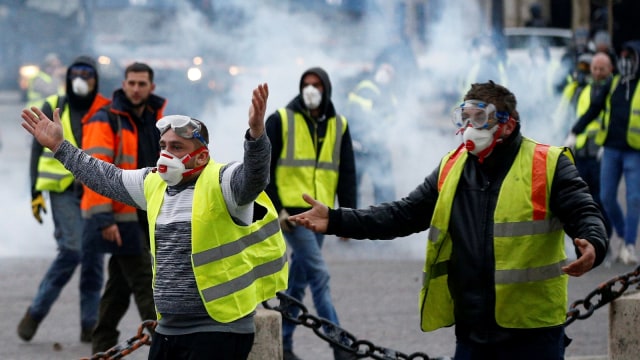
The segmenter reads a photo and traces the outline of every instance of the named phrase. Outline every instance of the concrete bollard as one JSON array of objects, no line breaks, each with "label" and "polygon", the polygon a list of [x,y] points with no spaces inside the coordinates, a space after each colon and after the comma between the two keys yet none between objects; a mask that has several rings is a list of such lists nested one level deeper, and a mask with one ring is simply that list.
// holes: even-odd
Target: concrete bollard
[{"label": "concrete bollard", "polygon": [[617,360],[638,360],[640,352],[640,338],[638,329],[640,324],[640,292],[635,292],[630,294],[626,294],[620,297],[611,303],[609,309],[609,358]]},{"label": "concrete bollard", "polygon": [[252,349],[247,360],[282,360],[283,355],[282,342],[282,318],[280,312],[259,307],[256,311],[255,320],[256,330],[254,342]]}]

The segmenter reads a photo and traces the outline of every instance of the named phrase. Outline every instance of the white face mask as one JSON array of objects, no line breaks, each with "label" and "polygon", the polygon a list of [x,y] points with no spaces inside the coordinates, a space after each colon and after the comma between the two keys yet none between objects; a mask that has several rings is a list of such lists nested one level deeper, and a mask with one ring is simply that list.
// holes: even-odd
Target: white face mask
[{"label": "white face mask", "polygon": [[77,77],[72,80],[72,91],[77,95],[83,97],[88,95],[89,93],[89,86],[86,80],[83,79],[79,77]]},{"label": "white face mask", "polygon": [[463,134],[463,141],[467,150],[471,153],[481,158],[482,160],[491,153],[496,143],[494,139],[495,134],[500,126],[499,124],[489,129],[478,129],[471,127],[465,128]]},{"label": "white face mask", "polygon": [[311,85],[307,85],[307,86],[303,88],[302,93],[303,99],[305,104],[308,109],[313,110],[317,109],[320,105],[322,101],[322,95],[318,89]]},{"label": "white face mask", "polygon": [[187,154],[181,158],[178,158],[166,150],[161,150],[160,156],[157,162],[157,171],[162,179],[170,186],[174,186],[180,183],[184,177],[195,173],[205,167],[206,164],[190,169],[186,169],[186,163],[199,153],[207,150],[207,148],[203,146],[188,154]]}]

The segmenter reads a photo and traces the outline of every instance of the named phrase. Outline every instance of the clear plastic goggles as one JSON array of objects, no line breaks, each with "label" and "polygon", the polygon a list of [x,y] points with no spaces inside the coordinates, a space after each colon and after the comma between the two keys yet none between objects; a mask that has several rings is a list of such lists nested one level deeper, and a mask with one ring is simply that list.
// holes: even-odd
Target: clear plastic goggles
[{"label": "clear plastic goggles", "polygon": [[466,100],[453,110],[452,121],[457,128],[465,128],[470,126],[474,128],[489,128],[489,120],[496,118],[499,122],[503,123],[507,121],[509,117],[508,112],[496,111],[495,105],[477,100]]},{"label": "clear plastic goggles", "polygon": [[186,139],[197,139],[207,147],[207,143],[200,133],[201,127],[200,122],[188,116],[178,115],[170,115],[162,118],[156,122],[156,126],[159,130],[161,135],[165,133],[170,127],[179,136]]}]

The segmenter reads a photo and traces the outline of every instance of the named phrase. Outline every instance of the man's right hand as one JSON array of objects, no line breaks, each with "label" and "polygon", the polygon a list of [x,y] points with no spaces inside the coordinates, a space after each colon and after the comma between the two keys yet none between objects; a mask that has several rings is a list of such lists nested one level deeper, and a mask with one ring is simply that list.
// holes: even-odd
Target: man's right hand
[{"label": "man's right hand", "polygon": [[104,239],[108,241],[115,242],[118,247],[122,247],[122,239],[117,224],[113,224],[106,227],[101,230],[101,234]]},{"label": "man's right hand", "polygon": [[64,140],[62,126],[60,120],[60,108],[55,108],[52,122],[41,110],[36,107],[32,107],[29,109],[23,109],[21,115],[23,122],[21,123],[22,127],[35,137],[35,138],[41,145],[46,147],[55,152]]},{"label": "man's right hand", "polygon": [[38,222],[42,224],[43,222],[41,215],[41,212],[47,213],[45,200],[41,192],[38,192],[37,194],[33,196],[31,203],[33,216]]}]

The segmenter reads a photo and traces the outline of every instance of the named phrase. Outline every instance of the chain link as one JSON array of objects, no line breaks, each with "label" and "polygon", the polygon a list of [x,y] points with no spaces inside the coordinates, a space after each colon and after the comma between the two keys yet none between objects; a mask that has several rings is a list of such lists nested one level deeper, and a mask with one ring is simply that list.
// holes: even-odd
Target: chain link
[{"label": "chain link", "polygon": [[[621,296],[631,285],[640,283],[640,265],[635,270],[626,274],[617,276],[601,284],[584,298],[575,301],[570,305],[564,325],[568,326],[577,319],[583,320],[591,316],[595,310],[611,302]],[[584,309],[584,314],[580,309]],[[596,302],[592,302],[595,298]],[[637,288],[640,289],[640,284]]]},{"label": "chain link", "polygon": [[103,352],[99,352],[88,358],[82,358],[79,360],[114,360],[123,358],[144,345],[151,345],[151,337],[157,325],[157,322],[153,320],[145,320],[138,328],[137,334],[124,342],[113,347]]}]

